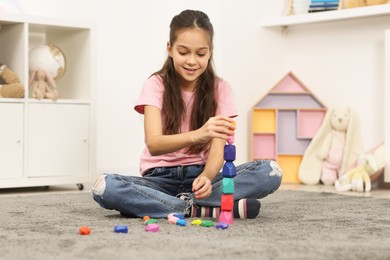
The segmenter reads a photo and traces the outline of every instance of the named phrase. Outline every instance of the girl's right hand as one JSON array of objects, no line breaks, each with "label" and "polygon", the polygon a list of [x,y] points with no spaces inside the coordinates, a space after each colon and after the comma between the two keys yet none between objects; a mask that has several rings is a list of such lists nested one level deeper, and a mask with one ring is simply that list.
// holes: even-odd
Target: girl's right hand
[{"label": "girl's right hand", "polygon": [[229,136],[234,134],[235,124],[231,123],[235,120],[234,119],[226,116],[219,115],[219,116],[212,117],[200,128],[194,131],[193,139],[195,143],[205,143],[209,142],[213,138],[218,138],[228,140]]}]

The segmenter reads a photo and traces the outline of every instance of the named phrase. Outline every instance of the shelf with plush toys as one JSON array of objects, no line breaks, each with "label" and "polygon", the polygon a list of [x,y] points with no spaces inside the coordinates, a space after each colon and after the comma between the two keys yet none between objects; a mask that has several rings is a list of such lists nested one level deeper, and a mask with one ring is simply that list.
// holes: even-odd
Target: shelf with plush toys
[{"label": "shelf with plush toys", "polygon": [[[352,20],[355,19],[365,19],[374,17],[389,16],[390,14],[390,1],[386,0],[370,0],[366,1],[360,0],[340,0],[337,10],[325,11],[310,13],[306,10],[306,12],[294,13],[294,0],[289,0],[287,6],[287,15],[279,17],[269,18],[261,20],[260,25],[265,28],[276,28],[280,27],[285,28],[291,26],[338,21]],[[307,9],[309,9],[310,1],[305,1],[307,4]]]},{"label": "shelf with plush toys", "polygon": [[[90,62],[91,58],[91,51],[89,47],[91,44],[91,39],[89,30],[77,28],[77,29],[60,26],[42,26],[38,24],[29,24],[29,63],[30,79],[29,98],[59,100],[65,99],[88,100],[91,96],[91,66]],[[40,81],[46,86],[39,86]],[[46,89],[41,94],[39,89]]]},{"label": "shelf with plush toys", "polygon": [[90,182],[91,175],[94,171],[94,137],[93,106],[95,82],[94,67],[94,23],[86,21],[79,21],[0,13],[0,44],[1,48],[0,57],[1,68],[0,73],[0,115],[4,120],[6,127],[0,128],[0,158],[5,159],[0,165],[0,188],[34,186],[42,186]]},{"label": "shelf with plush toys", "polygon": [[[93,65],[92,32],[93,24],[89,22],[79,22],[57,19],[5,14],[0,14],[0,42],[2,50],[0,54],[0,63],[13,73],[11,79],[0,73],[3,86],[0,90],[1,97],[0,102],[6,102],[10,98],[32,98],[41,100],[48,99],[57,101],[58,103],[67,102],[62,100],[80,100],[88,103],[92,96],[93,79],[92,74]],[[12,81],[20,83],[25,90],[22,95],[19,87],[13,86],[13,93],[7,85],[5,89],[5,84]]]}]

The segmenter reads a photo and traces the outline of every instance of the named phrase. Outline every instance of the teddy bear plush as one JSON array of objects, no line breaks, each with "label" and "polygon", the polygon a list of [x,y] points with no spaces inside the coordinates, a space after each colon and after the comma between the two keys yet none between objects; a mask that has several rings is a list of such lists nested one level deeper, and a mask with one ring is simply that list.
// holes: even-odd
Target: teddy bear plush
[{"label": "teddy bear plush", "polygon": [[366,0],[345,0],[345,8],[352,8],[366,6],[367,4],[366,5]]},{"label": "teddy bear plush", "polygon": [[56,87],[55,81],[54,80],[46,71],[39,69],[32,71],[32,72],[30,76],[30,80],[29,84],[32,98],[40,99],[44,99],[45,98],[50,99],[54,101],[58,99],[59,97],[59,93]]},{"label": "teddy bear plush", "polygon": [[24,87],[22,83],[20,81],[17,75],[5,65],[4,64],[0,64],[0,97],[7,98],[20,98],[24,97]]},{"label": "teddy bear plush", "polygon": [[390,2],[390,0],[366,0],[366,4],[369,5],[367,6],[374,5],[389,4]]},{"label": "teddy bear plush", "polygon": [[390,1],[388,0],[345,0],[345,7],[348,8],[352,8],[365,6],[378,5],[382,4],[386,4],[390,3]]},{"label": "teddy bear plush", "polygon": [[363,151],[362,147],[358,127],[353,111],[349,108],[335,108],[328,111],[319,130],[318,130],[305,151],[299,169],[299,178],[303,184],[317,184],[321,181],[324,185],[333,185],[338,178],[344,173],[347,168],[357,157],[355,151]]}]

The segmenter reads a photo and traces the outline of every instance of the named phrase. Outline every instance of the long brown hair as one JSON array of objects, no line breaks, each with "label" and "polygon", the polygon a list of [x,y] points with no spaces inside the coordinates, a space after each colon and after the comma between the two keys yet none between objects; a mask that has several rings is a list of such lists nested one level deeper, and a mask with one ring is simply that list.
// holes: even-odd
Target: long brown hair
[{"label": "long brown hair", "polygon": [[[162,110],[166,118],[163,130],[163,134],[176,134],[180,132],[182,118],[186,116],[184,103],[179,85],[179,76],[175,70],[172,58],[168,56],[162,68],[152,75],[161,75],[165,89],[163,96],[163,106]],[[200,128],[210,117],[215,116],[217,108],[216,95],[215,91],[216,77],[213,66],[212,53],[211,54],[206,70],[198,79],[195,87],[193,112],[190,116],[190,130],[194,130]],[[209,38],[209,44],[212,51],[213,43],[214,30],[209,18],[206,14],[200,11],[190,10],[185,10],[173,18],[170,25],[170,44],[172,47],[176,40],[178,31],[185,29],[199,28],[204,30],[207,34]],[[191,154],[197,153],[203,151],[208,147],[208,143],[194,145],[189,148],[187,152]]]}]

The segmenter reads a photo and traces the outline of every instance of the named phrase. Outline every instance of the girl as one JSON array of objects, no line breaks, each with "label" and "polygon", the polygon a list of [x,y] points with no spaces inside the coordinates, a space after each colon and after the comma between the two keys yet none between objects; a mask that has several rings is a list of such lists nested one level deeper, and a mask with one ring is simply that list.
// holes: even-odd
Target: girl
[{"label": "girl", "polygon": [[[123,216],[134,217],[150,216],[156,218],[163,218],[174,212],[181,213],[188,217],[218,217],[221,195],[222,175],[219,171],[224,163],[224,146],[227,140],[234,132],[233,118],[237,116],[232,93],[228,83],[215,75],[212,62],[213,46],[213,27],[207,15],[201,11],[185,10],[173,18],[170,25],[170,37],[167,47],[168,56],[162,69],[153,74],[144,84],[142,93],[136,103],[135,110],[144,115],[145,147],[140,160],[140,169],[142,177],[105,174],[97,177],[92,186],[93,197],[103,208],[118,210]],[[234,207],[234,218],[254,218],[259,214],[260,203],[257,199],[264,197],[278,189],[281,182],[281,170],[275,162],[267,160],[260,160],[237,166],[237,174],[235,178]]]}]

